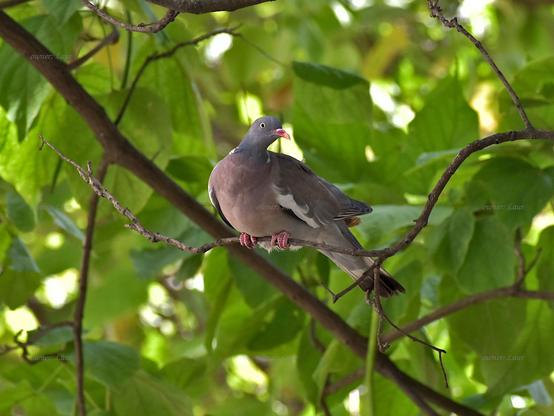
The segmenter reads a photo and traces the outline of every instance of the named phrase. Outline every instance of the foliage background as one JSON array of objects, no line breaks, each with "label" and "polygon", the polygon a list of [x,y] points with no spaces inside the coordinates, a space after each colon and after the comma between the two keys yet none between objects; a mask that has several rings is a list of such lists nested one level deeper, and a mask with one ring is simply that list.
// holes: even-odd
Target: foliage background
[{"label": "foliage background", "polygon": [[[516,111],[476,49],[463,37],[443,29],[430,18],[424,1],[347,1],[281,0],[229,13],[222,12],[199,16],[181,15],[160,34],[121,33],[118,43],[105,48],[73,73],[114,119],[137,70],[148,55],[214,29],[241,24],[239,37],[220,35],[151,64],[141,79],[119,127],[139,149],[204,205],[209,206],[205,184],[213,164],[239,142],[251,119],[269,112],[281,116],[299,147],[283,144],[282,150],[304,158],[315,171],[375,208],[356,230],[365,248],[379,248],[396,241],[418,215],[432,185],[459,148],[487,133],[521,127]],[[244,415],[313,415],[320,411],[321,391],[365,364],[253,272],[218,248],[203,256],[186,255],[173,249],[155,246],[123,227],[125,221],[101,200],[84,321],[87,407],[92,415],[232,415],[240,408]],[[0,44],[0,302],[0,341],[8,346],[21,329],[38,364],[26,365],[17,350],[0,357],[0,414],[69,415],[74,412],[75,382],[71,329],[61,327],[37,338],[38,325],[72,319],[90,188],[51,152],[38,150],[41,133],[77,162],[99,164],[102,149],[79,116],[34,69],[5,44]],[[392,320],[402,325],[464,296],[512,284],[516,276],[515,231],[522,230],[524,254],[530,259],[541,248],[538,264],[526,278],[527,289],[553,290],[554,216],[554,149],[551,142],[520,142],[496,146],[470,158],[455,175],[420,238],[385,265],[407,288],[407,293],[383,303]],[[405,371],[434,388],[485,413],[537,415],[552,414],[554,321],[552,302],[507,298],[472,306],[426,327],[419,335],[448,351],[445,362],[452,388],[447,393],[433,352],[404,338],[390,346],[389,355]],[[554,8],[546,1],[469,1],[445,3],[446,10],[465,18],[513,83],[537,128],[554,128]],[[9,14],[66,62],[84,53],[112,29],[74,1],[33,0],[9,9]],[[211,238],[138,179],[117,166],[110,168],[105,185],[149,227],[195,246]],[[324,299],[331,301],[321,282],[338,292],[351,281],[313,249],[273,254],[266,257]],[[391,382],[376,376],[377,415],[418,415],[418,410]],[[355,290],[330,307],[362,333],[367,335],[371,310]],[[357,414],[359,378],[325,397],[333,415]],[[109,3],[111,14],[137,22],[152,20],[163,11],[142,0]],[[64,359],[40,359],[59,350]]]}]

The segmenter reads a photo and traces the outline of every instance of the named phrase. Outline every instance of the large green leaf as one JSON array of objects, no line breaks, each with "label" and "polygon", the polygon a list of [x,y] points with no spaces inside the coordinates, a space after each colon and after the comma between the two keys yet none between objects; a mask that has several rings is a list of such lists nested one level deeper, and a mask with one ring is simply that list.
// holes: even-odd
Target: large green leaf
[{"label": "large green leaf", "polygon": [[459,287],[466,293],[475,293],[507,285],[515,280],[515,261],[513,237],[499,219],[495,217],[486,217],[476,221],[474,232],[469,243],[465,260],[455,276]]},{"label": "large green leaf", "polygon": [[[365,156],[365,148],[372,133],[372,103],[369,93],[369,83],[358,76],[336,69],[314,64],[295,62],[293,68],[295,73],[294,86],[293,120],[295,138],[304,152],[304,156],[315,171],[337,181],[357,181],[362,173],[367,169],[368,162]],[[329,166],[336,166],[340,163],[341,169],[329,170]]]},{"label": "large green leaf", "polygon": [[451,152],[454,148],[460,148],[479,137],[479,124],[477,115],[465,100],[461,84],[455,77],[445,77],[426,98],[424,108],[417,113],[414,119],[409,126],[409,136],[408,143],[403,153],[404,157],[412,160],[413,166],[417,166],[417,171],[408,170],[405,180],[409,182],[412,188],[410,193],[427,193],[431,181],[437,172],[444,164],[441,159],[434,159],[434,163],[423,165],[417,163],[424,154],[436,154],[441,151]]},{"label": "large green leaf", "polygon": [[500,220],[510,228],[529,226],[534,216],[543,209],[554,193],[554,180],[548,172],[539,169],[520,159],[510,158],[495,158],[486,162],[486,163],[473,178],[470,187],[479,182],[487,191],[491,205],[484,208],[497,214]]},{"label": "large green leaf", "polygon": [[[372,213],[363,217],[362,222],[359,227],[363,235],[367,238],[370,245],[382,243],[383,239],[388,242],[395,235],[395,231],[414,224],[414,220],[421,214],[422,206],[398,205],[374,205]],[[429,219],[429,224],[433,225],[440,224],[452,211],[452,207],[440,206],[436,206]]]},{"label": "large green leaf", "polygon": [[554,226],[550,226],[542,231],[537,246],[541,251],[537,266],[537,274],[540,290],[554,291],[554,273],[553,275],[554,267]]},{"label": "large green leaf", "polygon": [[9,121],[5,112],[0,107],[0,176],[6,181],[12,184],[25,201],[32,206],[37,204],[41,187],[50,181],[55,168],[56,160],[55,155],[47,151],[39,152],[40,141],[33,135],[26,140],[20,143],[18,142],[16,128],[14,124]]},{"label": "large green leaf", "polygon": [[449,217],[442,222],[439,226],[435,227],[430,239],[430,246],[433,256],[433,260],[437,267],[444,272],[452,274],[456,273],[464,262],[471,240],[475,225],[475,220],[474,216],[470,210],[466,208],[462,208],[457,210]]},{"label": "large green leaf", "polygon": [[35,215],[33,211],[21,196],[17,192],[9,191],[6,196],[7,213],[10,221],[21,231],[28,232],[34,228],[35,224]]},{"label": "large green leaf", "polygon": [[[4,107],[10,120],[16,123],[19,139],[22,140],[38,114],[41,107],[50,90],[50,86],[34,67],[8,45],[4,43],[0,48],[0,60],[3,64],[0,68],[0,106]],[[53,18],[49,16],[34,16],[22,22],[23,26],[43,43],[60,60],[67,61],[69,56],[67,52],[71,49],[81,28],[80,16],[76,16],[65,24],[61,25]],[[53,59],[53,56],[33,55],[29,59],[44,60]]]},{"label": "large green leaf", "polygon": [[41,278],[40,270],[33,259],[30,255],[25,245],[17,237],[13,240],[0,275],[0,300],[12,309],[24,304],[27,299],[33,294],[40,284]]},{"label": "large green leaf", "polygon": [[[513,88],[517,91],[524,106],[527,114],[530,119],[536,128],[550,129],[554,127],[553,119],[554,111],[554,97],[552,94],[554,83],[554,57],[551,56],[546,58],[533,61],[521,69],[515,76],[512,82]],[[523,123],[510,98],[506,92],[502,90],[500,104],[500,108],[502,113],[501,126],[504,129],[518,129],[523,128]]]},{"label": "large green leaf", "polygon": [[[179,156],[191,155],[206,156],[211,157],[215,156],[215,150],[212,140],[210,128],[199,92],[192,80],[184,60],[178,56],[173,58],[156,60],[147,68],[144,75],[141,79],[141,85],[147,85],[157,91],[167,104],[167,115],[170,119],[169,125],[172,129],[172,137],[173,149]],[[131,102],[141,106],[141,98],[134,94]]]},{"label": "large green leaf", "polygon": [[88,341],[84,343],[84,360],[86,364],[87,372],[105,385],[111,387],[116,387],[127,381],[139,368],[139,356],[134,348],[125,345],[107,341]]},{"label": "large green leaf", "polygon": [[122,385],[117,386],[116,394],[113,395],[113,404],[116,415],[121,416],[135,415],[136,416],[149,416],[157,414],[171,416],[193,416],[192,407],[190,402],[183,392],[172,385],[157,379],[143,372],[137,372],[135,376]]}]

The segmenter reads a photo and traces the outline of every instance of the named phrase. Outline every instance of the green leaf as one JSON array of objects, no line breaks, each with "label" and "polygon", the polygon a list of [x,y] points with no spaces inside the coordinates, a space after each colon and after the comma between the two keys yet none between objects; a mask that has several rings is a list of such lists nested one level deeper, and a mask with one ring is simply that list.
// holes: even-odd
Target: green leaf
[{"label": "green leaf", "polygon": [[18,238],[14,238],[8,252],[7,264],[5,264],[0,275],[0,301],[3,301],[9,308],[14,309],[23,304],[33,294],[40,284],[41,280],[40,272],[35,262],[28,252],[24,244]]},{"label": "green leaf", "polygon": [[430,247],[435,265],[441,270],[446,273],[453,274],[457,272],[463,263],[465,259],[473,233],[475,225],[475,219],[473,213],[467,208],[458,209],[438,226],[434,228],[433,233],[430,237]]},{"label": "green leaf", "polygon": [[64,2],[60,2],[56,0],[42,0],[47,11],[52,16],[62,25],[67,22],[67,21],[83,4],[78,0],[69,0]]},{"label": "green leaf", "polygon": [[84,241],[84,234],[77,226],[69,216],[68,216],[62,211],[50,205],[43,206],[53,219],[55,223],[69,234],[75,237],[80,241]]},{"label": "green leaf", "polygon": [[409,416],[415,416],[420,414],[419,410],[413,403],[399,388],[396,384],[380,375],[375,373],[373,385],[375,401],[375,414],[381,416],[394,416],[398,415]]},{"label": "green leaf", "polygon": [[[554,128],[553,118],[554,112],[554,98],[551,93],[551,88],[554,81],[554,57],[550,56],[549,57],[531,62],[524,67],[516,74],[512,83],[513,88],[517,91],[523,105],[529,118],[533,123],[536,128],[546,129],[550,129]],[[501,126],[502,130],[520,129],[524,126],[510,98],[506,92],[502,91],[500,97],[500,107],[502,115],[502,119]]]},{"label": "green leaf", "polygon": [[[554,340],[554,333],[550,330],[554,324],[554,313],[545,302],[527,302],[527,318],[518,337],[504,343],[501,350],[492,353],[492,357],[487,357],[481,361],[481,371],[489,388],[486,396],[493,397],[498,397],[518,387],[523,386],[548,375],[554,370],[554,356],[550,353]],[[516,327],[512,321],[508,320],[503,322],[512,330]]]},{"label": "green leaf", "polygon": [[546,228],[541,232],[537,248],[541,250],[537,265],[537,276],[539,283],[539,289],[545,291],[554,291],[554,279],[552,273],[554,269],[554,225]]},{"label": "green leaf", "polygon": [[130,415],[139,416],[163,415],[166,416],[193,416],[191,403],[182,391],[173,386],[155,378],[143,372],[138,372],[134,377],[130,379],[122,385],[117,386],[116,392],[113,396],[113,404],[116,416],[126,416]]},{"label": "green leaf", "polygon": [[[365,151],[372,133],[372,119],[371,115],[372,103],[369,93],[369,83],[361,78],[337,69],[306,63],[295,63],[294,68],[296,76],[294,80],[294,100],[292,112],[295,139],[302,149],[309,165],[318,173],[324,174],[334,181],[357,181],[368,166]],[[329,170],[329,166],[336,166],[340,164],[341,169]]]},{"label": "green leaf", "polygon": [[271,320],[263,324],[260,329],[247,344],[251,350],[258,351],[268,350],[289,342],[294,339],[304,326],[305,316],[296,306],[286,299],[282,298],[275,307]]},{"label": "green leaf", "polygon": [[41,328],[31,331],[27,332],[28,342],[33,345],[41,347],[47,347],[55,345],[64,344],[73,340],[73,331],[72,327],[68,326],[61,326],[63,327],[49,328]]},{"label": "green leaf", "polygon": [[140,362],[138,354],[134,348],[125,345],[107,341],[86,341],[84,344],[84,359],[86,363],[86,369],[88,373],[105,385],[109,387],[116,387],[127,381],[140,367]]},{"label": "green leaf", "polygon": [[[173,57],[168,59],[157,60],[147,68],[141,80],[142,85],[148,85],[155,90],[167,105],[167,116],[171,118],[167,125],[171,125],[173,148],[179,156],[194,155],[205,157],[215,156],[215,149],[211,135],[210,127],[201,97],[189,74],[187,67],[179,57]],[[139,100],[135,95],[131,101],[141,105]],[[187,50],[182,52],[186,54]]]},{"label": "green leaf", "polygon": [[184,156],[170,161],[167,168],[167,172],[174,177],[185,182],[191,182],[195,183],[200,182],[204,184],[207,183],[208,178],[213,168],[213,167],[206,157],[190,155],[188,156]]},{"label": "green leaf", "polygon": [[[398,205],[374,205],[372,213],[364,217],[361,224],[358,227],[361,231],[363,235],[369,239],[370,245],[374,245],[380,243],[383,237],[391,238],[396,230],[413,225],[415,219],[421,214],[422,206]],[[434,225],[441,223],[452,211],[452,207],[438,206],[433,211],[429,220],[429,224]]]},{"label": "green leaf", "polygon": [[198,255],[193,255],[185,259],[182,263],[179,269],[176,274],[176,278],[181,281],[186,280],[195,276],[198,272],[202,264],[204,256],[201,254],[196,254]]},{"label": "green leaf", "polygon": [[491,203],[490,210],[495,212],[502,221],[511,228],[520,226],[527,227],[531,222],[534,216],[542,210],[554,193],[554,180],[547,172],[537,168],[520,159],[510,158],[495,158],[486,162],[482,169],[474,176],[470,185],[477,182],[483,184],[487,190]]},{"label": "green leaf", "polygon": [[293,64],[293,69],[296,76],[305,81],[334,89],[347,89],[357,85],[369,86],[367,80],[355,74],[326,66],[312,63],[294,61]]},{"label": "green leaf", "polygon": [[[441,163],[428,163],[421,165],[421,157],[427,159],[426,154],[442,156],[449,153],[454,149],[462,147],[479,136],[479,124],[476,112],[469,106],[464,97],[462,87],[456,78],[448,77],[439,82],[433,91],[426,97],[423,109],[417,113],[414,119],[410,124],[407,145],[403,153],[405,157],[413,160],[412,165],[417,170],[407,170],[405,180],[411,184],[411,194],[419,193],[424,194],[428,192],[428,188],[437,171],[443,167]],[[432,162],[444,160],[433,158]]]},{"label": "green leaf", "polygon": [[10,190],[7,194],[6,197],[7,212],[9,220],[20,230],[24,232],[32,231],[35,226],[35,216],[33,211],[21,196],[16,192]]},{"label": "green leaf", "polygon": [[13,185],[16,190],[25,200],[29,205],[34,206],[38,203],[40,189],[51,180],[57,160],[55,155],[46,151],[39,152],[40,141],[35,137],[30,137],[26,140],[20,143],[18,142],[16,128],[14,124],[9,121],[6,114],[0,105],[0,176],[6,181]]},{"label": "green leaf", "polygon": [[208,369],[206,359],[200,359],[182,358],[178,360],[168,363],[161,371],[165,379],[174,385],[186,391],[190,388],[194,388],[194,385],[203,377],[204,377]]},{"label": "green leaf", "polygon": [[296,355],[296,367],[307,397],[314,405],[319,405],[319,394],[318,387],[314,379],[313,374],[317,367],[321,359],[322,354],[316,347],[310,333],[311,329],[307,326],[300,338]]},{"label": "green leaf", "polygon": [[[40,75],[38,71],[10,46],[5,43],[0,48],[0,62],[4,63],[0,68],[0,105],[6,109],[9,119],[17,125],[19,140],[23,139],[37,116],[45,99],[51,90],[47,81]],[[54,55],[63,61],[67,60],[66,52],[72,47],[81,28],[80,18],[73,19],[63,26],[49,16],[34,16],[23,21],[22,25],[52,51]],[[52,59],[51,56],[33,55],[29,59],[44,60]]]},{"label": "green leaf", "polygon": [[468,248],[466,257],[459,271],[455,276],[459,287],[466,293],[476,293],[510,284],[515,278],[515,262],[513,236],[508,231],[506,227],[495,217],[485,217],[476,222],[475,229]]},{"label": "green leaf", "polygon": [[232,276],[237,287],[248,305],[254,308],[275,296],[276,292],[274,288],[263,278],[257,273],[241,262],[233,258],[231,258],[229,263]]},{"label": "green leaf", "polygon": [[146,302],[148,297],[147,288],[149,281],[137,277],[128,261],[121,261],[116,264],[110,264],[101,281],[89,288],[86,305],[85,306],[84,323],[85,327],[95,327],[113,321],[116,317],[131,312],[135,313],[142,304]]},{"label": "green leaf", "polygon": [[444,150],[450,151],[455,148],[460,148],[479,136],[479,126],[477,114],[466,102],[461,84],[456,78],[448,77],[438,83],[434,90],[426,97],[425,104],[422,110],[418,112],[409,127],[409,136],[414,150],[419,155],[425,152],[434,152]]},{"label": "green leaf", "polygon": [[11,245],[11,242],[12,238],[10,234],[7,229],[7,226],[4,224],[0,224],[0,264],[2,264],[4,260],[7,251]]}]

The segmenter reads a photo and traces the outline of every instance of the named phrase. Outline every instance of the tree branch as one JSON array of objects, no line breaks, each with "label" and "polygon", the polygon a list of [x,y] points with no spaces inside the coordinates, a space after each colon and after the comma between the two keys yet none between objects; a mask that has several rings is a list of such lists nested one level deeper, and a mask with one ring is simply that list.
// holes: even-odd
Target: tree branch
[{"label": "tree branch", "polygon": [[[75,308],[74,315],[73,325],[75,352],[77,389],[77,407],[80,416],[86,416],[84,381],[84,360],[82,334],[82,326],[88,286],[88,281],[90,266],[90,260],[92,249],[95,226],[99,197],[94,191],[90,198],[85,237],[83,248],[83,254],[80,272],[79,283],[79,293]],[[101,183],[105,177],[109,164],[104,156],[101,163],[98,174],[98,181]]]},{"label": "tree branch", "polygon": [[396,331],[383,335],[383,341],[389,343],[394,341],[404,336],[404,333],[410,333],[420,329],[433,322],[471,306],[483,303],[491,300],[508,297],[541,300],[550,301],[554,301],[554,292],[533,291],[518,289],[513,286],[508,286],[473,295],[468,296],[453,303],[440,308],[412,322],[401,328],[401,332]]},{"label": "tree branch", "polygon": [[102,49],[106,46],[117,43],[119,39],[119,33],[115,27],[114,27],[111,33],[105,37],[96,45],[88,52],[81,57],[76,59],[73,61],[68,63],[68,68],[72,70],[79,67],[91,58]]},{"label": "tree branch", "polygon": [[[119,131],[107,116],[104,110],[82,87],[72,76],[64,63],[56,59],[50,60],[33,60],[30,55],[50,53],[40,42],[4,13],[0,11],[0,36],[17,51],[27,58],[30,63],[46,78],[82,117],[92,130],[104,148],[109,162],[114,162],[127,169],[151,187],[207,232],[217,238],[230,236],[229,230],[208,211],[167,176],[150,160],[137,150]],[[366,354],[367,340],[359,334],[335,313],[300,285],[263,258],[248,250],[234,246],[228,246],[230,253],[247,265],[284,294],[299,307],[312,316],[358,356],[364,358]],[[401,385],[406,385],[416,390],[423,397],[448,411],[463,415],[479,415],[479,412],[458,403],[438,393],[399,370],[384,354],[378,353],[376,357],[376,368],[383,375]]]},{"label": "tree branch", "polygon": [[82,0],[82,3],[94,13],[99,16],[102,20],[129,31],[148,33],[156,33],[164,29],[169,23],[173,22],[179,13],[178,11],[172,10],[168,10],[166,14],[158,21],[150,23],[141,23],[134,25],[119,20],[113,17],[88,0]]},{"label": "tree branch", "polygon": [[150,2],[164,7],[173,10],[186,13],[198,14],[202,14],[220,11],[233,11],[273,0],[147,0]]},{"label": "tree branch", "polygon": [[481,42],[477,39],[459,23],[456,17],[449,19],[445,17],[441,8],[439,5],[439,0],[427,0],[428,6],[432,16],[441,22],[443,26],[455,29],[471,41],[480,52],[483,57],[500,80],[509,94],[524,124],[526,129],[533,129],[533,126],[527,115],[519,97],[505,77]]}]

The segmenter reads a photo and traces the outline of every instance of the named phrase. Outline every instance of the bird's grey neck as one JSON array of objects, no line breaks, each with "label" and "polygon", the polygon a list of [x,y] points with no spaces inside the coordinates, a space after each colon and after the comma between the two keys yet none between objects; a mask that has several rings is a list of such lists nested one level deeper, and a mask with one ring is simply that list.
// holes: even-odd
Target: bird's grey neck
[{"label": "bird's grey neck", "polygon": [[247,157],[253,161],[256,161],[261,163],[265,163],[269,162],[269,153],[267,149],[259,146],[250,146],[246,144],[242,143],[235,149],[234,153],[241,153],[245,157]]}]

